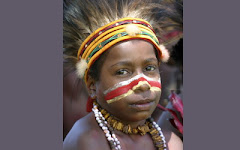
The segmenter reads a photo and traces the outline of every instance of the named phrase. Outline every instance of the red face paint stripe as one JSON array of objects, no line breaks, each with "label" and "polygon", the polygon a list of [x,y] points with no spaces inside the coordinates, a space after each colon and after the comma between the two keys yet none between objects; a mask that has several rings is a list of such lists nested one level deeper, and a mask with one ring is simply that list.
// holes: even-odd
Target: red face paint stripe
[{"label": "red face paint stripe", "polygon": [[161,88],[161,86],[160,82],[156,81],[148,81],[144,78],[142,77],[137,80],[132,81],[130,84],[126,85],[125,85],[114,90],[106,94],[106,96],[104,97],[106,101],[114,98],[115,97],[116,97],[128,92],[130,90],[136,85],[137,85],[139,81],[147,81],[152,87],[156,87]]},{"label": "red face paint stripe", "polygon": [[132,89],[133,86],[137,85],[139,81],[146,81],[146,79],[142,77],[138,79],[133,81],[127,85],[125,85],[114,90],[106,94],[105,99],[106,100],[108,100],[120,95],[121,95],[127,92],[131,89]]},{"label": "red face paint stripe", "polygon": [[161,90],[161,83],[156,81],[148,81],[149,84],[153,87],[159,87]]},{"label": "red face paint stripe", "polygon": [[[133,86],[134,86],[138,84],[134,84],[134,85],[129,87],[129,85],[128,85],[121,87],[118,88],[113,91],[109,92],[105,97],[105,100],[109,100],[113,98],[121,95],[128,92],[130,90],[131,90]],[[161,88],[161,84],[159,82],[155,81],[149,81],[149,83],[152,87],[156,87]]]}]

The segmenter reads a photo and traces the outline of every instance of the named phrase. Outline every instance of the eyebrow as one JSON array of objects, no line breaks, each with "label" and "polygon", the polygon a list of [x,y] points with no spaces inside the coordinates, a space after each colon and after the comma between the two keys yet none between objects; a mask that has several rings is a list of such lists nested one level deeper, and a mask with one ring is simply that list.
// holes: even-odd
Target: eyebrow
[{"label": "eyebrow", "polygon": [[119,66],[131,66],[133,64],[129,61],[123,61],[119,62],[110,66],[110,67]]},{"label": "eyebrow", "polygon": [[158,59],[156,58],[151,58],[147,59],[143,62],[145,63],[154,62],[158,62]]},{"label": "eyebrow", "polygon": [[[132,66],[132,63],[129,61],[123,61],[119,62],[110,66],[111,68],[115,66]],[[157,58],[149,58],[145,60],[144,59],[144,63],[154,62],[158,62]]]}]

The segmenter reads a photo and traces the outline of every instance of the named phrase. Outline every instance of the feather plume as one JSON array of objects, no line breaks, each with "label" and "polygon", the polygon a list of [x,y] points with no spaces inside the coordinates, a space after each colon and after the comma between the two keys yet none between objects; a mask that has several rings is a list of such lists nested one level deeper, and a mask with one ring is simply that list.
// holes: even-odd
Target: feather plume
[{"label": "feather plume", "polygon": [[160,45],[161,53],[162,51],[161,58],[162,63],[163,62],[167,62],[168,61],[170,56],[168,51],[164,45]]},{"label": "feather plume", "polygon": [[141,30],[138,28],[139,27],[134,24],[128,24],[125,29],[127,30],[125,31],[129,34],[127,35],[134,36],[139,33],[141,33]]},{"label": "feather plume", "polygon": [[[155,31],[158,38],[162,39],[162,43],[167,47],[171,39],[166,39],[165,36],[172,32],[178,31],[182,32],[182,0],[100,0],[74,0],[64,3],[63,20],[63,50],[64,55],[74,57],[76,58],[78,50],[84,40],[93,32],[97,29],[111,22],[122,18],[129,17],[144,19],[150,23]],[[72,68],[76,69],[76,59],[67,59],[65,62],[69,64],[73,64]],[[164,52],[163,53],[165,57],[170,55]]]},{"label": "feather plume", "polygon": [[83,78],[84,75],[87,68],[88,68],[87,63],[87,61],[83,59],[81,59],[81,60],[77,62],[76,67],[76,72],[79,78]]}]

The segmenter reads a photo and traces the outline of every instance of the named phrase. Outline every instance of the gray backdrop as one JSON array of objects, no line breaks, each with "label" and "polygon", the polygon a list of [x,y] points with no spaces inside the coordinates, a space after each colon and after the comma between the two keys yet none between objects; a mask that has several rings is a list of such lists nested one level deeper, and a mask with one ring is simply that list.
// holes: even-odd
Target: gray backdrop
[{"label": "gray backdrop", "polygon": [[[18,1],[3,1],[0,6],[0,37],[1,41],[0,48],[1,49],[0,60],[1,75],[0,82],[0,150],[7,150],[22,149],[29,150],[58,150],[62,149],[62,40],[62,1],[56,0],[43,0],[39,1],[35,0],[26,0]],[[184,150],[193,150],[212,149],[217,150],[234,149],[238,149],[239,119],[238,112],[240,104],[240,100],[238,94],[239,90],[239,45],[239,2],[231,0],[226,1],[216,0],[212,1],[206,0],[184,0]]]}]

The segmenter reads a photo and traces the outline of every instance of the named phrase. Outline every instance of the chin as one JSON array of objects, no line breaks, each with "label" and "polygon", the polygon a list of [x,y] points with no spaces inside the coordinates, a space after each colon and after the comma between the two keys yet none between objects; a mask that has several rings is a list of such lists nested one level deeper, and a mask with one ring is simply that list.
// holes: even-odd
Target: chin
[{"label": "chin", "polygon": [[127,121],[132,122],[136,122],[148,119],[150,116],[151,118],[151,116],[153,112],[154,111],[138,111],[140,112],[136,112],[130,116],[129,114],[128,119]]}]

